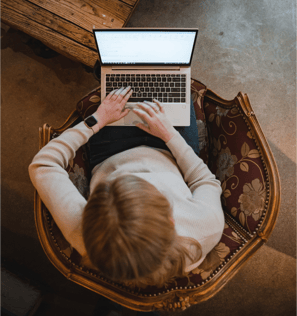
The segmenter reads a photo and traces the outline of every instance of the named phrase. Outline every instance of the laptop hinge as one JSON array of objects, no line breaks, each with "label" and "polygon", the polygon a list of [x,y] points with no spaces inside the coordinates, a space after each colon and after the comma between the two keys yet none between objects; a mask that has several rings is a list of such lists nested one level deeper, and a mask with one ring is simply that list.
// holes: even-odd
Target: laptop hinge
[{"label": "laptop hinge", "polygon": [[112,70],[129,70],[127,69],[136,70],[144,69],[149,70],[158,69],[158,70],[162,69],[170,71],[173,70],[180,70],[180,66],[134,66],[136,67],[130,66],[111,66]]}]

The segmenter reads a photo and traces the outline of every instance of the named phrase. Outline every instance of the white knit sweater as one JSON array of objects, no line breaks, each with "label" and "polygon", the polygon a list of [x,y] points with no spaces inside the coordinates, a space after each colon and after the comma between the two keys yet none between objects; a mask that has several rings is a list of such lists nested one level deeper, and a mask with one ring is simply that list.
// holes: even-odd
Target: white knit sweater
[{"label": "white knit sweater", "polygon": [[[136,147],[114,155],[96,166],[93,170],[90,185],[90,195],[102,177],[109,180],[125,173],[129,173],[147,180],[166,196],[173,206],[173,217],[175,221],[175,228],[178,235],[195,238],[202,245],[202,258],[191,266],[188,257],[186,261],[186,272],[193,270],[204,260],[206,256],[220,241],[224,227],[224,217],[220,197],[222,191],[220,183],[186,142],[181,135],[177,132],[173,138],[166,144],[171,152],[165,150],[143,146]],[[69,161],[74,158],[77,150],[93,136],[93,131],[85,126],[84,121],[66,130],[58,137],[52,140],[37,153],[29,167],[30,179],[67,241],[82,255],[87,254],[83,243],[81,226],[83,210],[87,202],[71,181],[66,171]]]}]

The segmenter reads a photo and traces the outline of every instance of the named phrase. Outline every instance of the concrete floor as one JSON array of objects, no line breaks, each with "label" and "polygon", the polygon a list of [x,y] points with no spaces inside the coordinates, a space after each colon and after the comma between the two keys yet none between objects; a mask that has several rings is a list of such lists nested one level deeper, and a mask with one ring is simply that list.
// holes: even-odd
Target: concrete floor
[{"label": "concrete floor", "polygon": [[[222,290],[208,301],[192,307],[181,315],[212,315],[271,316],[296,314],[296,128],[296,57],[295,2],[291,0],[250,0],[203,1],[141,0],[127,27],[199,27],[199,33],[192,63],[192,75],[225,99],[233,99],[239,91],[247,93],[253,108],[270,145],[279,169],[282,187],[282,199],[280,213],[274,230],[267,244],[261,248]],[[25,44],[28,38],[21,32],[11,29],[2,32],[1,62],[2,148],[2,263],[12,270],[17,271],[47,289],[44,302],[37,312],[38,316],[60,315],[85,316],[91,315],[98,296],[92,292],[66,279],[48,260],[41,247],[36,232],[33,213],[33,187],[28,176],[28,167],[38,150],[38,128],[45,123],[58,127],[63,123],[82,96],[97,86],[97,82],[81,65],[60,55],[50,59],[44,59],[35,55],[30,46]]]}]

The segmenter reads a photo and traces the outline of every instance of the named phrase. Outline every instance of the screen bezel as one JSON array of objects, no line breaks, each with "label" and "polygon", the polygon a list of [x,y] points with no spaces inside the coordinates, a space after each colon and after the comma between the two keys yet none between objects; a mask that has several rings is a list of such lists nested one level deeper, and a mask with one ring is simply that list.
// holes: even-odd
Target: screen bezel
[{"label": "screen bezel", "polygon": [[[184,66],[190,66],[192,61],[194,49],[195,49],[196,41],[198,34],[198,28],[185,28],[181,29],[177,28],[171,28],[167,29],[165,28],[159,29],[161,28],[125,28],[117,29],[114,28],[110,29],[93,29],[93,34],[95,41],[99,57],[99,61],[102,67],[103,66],[175,66],[179,65]],[[102,62],[98,44],[95,34],[96,31],[110,32],[111,31],[143,31],[170,31],[174,32],[175,31],[182,32],[195,31],[195,35],[191,56],[189,63],[185,64],[177,63],[136,63],[131,64],[113,63],[104,63]]]}]

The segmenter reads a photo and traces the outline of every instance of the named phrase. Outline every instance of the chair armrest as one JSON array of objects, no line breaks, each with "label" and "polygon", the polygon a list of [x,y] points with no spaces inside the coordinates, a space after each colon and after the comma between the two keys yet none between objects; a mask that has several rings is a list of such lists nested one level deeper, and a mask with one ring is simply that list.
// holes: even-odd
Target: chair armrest
[{"label": "chair armrest", "polygon": [[208,129],[210,146],[209,153],[209,168],[221,182],[223,191],[222,198],[222,202],[225,213],[228,213],[242,229],[242,233],[248,238],[252,237],[256,233],[266,242],[274,227],[279,210],[280,200],[280,184],[279,175],[275,161],[267,141],[258,122],[254,111],[251,106],[247,95],[240,92],[233,100],[228,101],[223,99],[209,89],[206,94],[204,107]]}]

